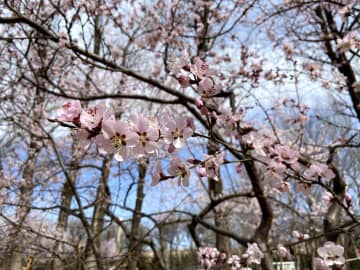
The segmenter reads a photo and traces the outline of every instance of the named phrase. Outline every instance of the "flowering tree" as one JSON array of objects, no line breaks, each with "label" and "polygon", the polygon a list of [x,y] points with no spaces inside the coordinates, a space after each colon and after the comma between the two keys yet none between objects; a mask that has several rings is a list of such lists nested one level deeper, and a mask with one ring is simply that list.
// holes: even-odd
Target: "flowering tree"
[{"label": "flowering tree", "polygon": [[[301,1],[173,1],[68,1],[3,1],[0,19],[3,33],[0,50],[3,57],[1,92],[1,116],[5,122],[2,132],[4,151],[1,155],[1,215],[4,243],[2,253],[5,268],[13,270],[22,268],[31,269],[33,264],[48,265],[48,269],[138,269],[150,250],[154,269],[173,269],[171,247],[169,252],[164,229],[175,225],[186,241],[178,241],[188,249],[195,245],[201,266],[205,269],[249,269],[258,265],[267,270],[274,269],[273,261],[282,258],[297,258],[301,253],[310,256],[316,269],[357,268],[356,239],[351,237],[358,228],[357,197],[358,192],[359,102],[355,66],[359,45],[355,30],[359,11],[355,2],[319,1],[308,4]],[[320,91],[315,97],[334,107],[330,114],[308,97],[314,87]],[[306,49],[315,35],[323,45],[312,55]],[[333,85],[341,93],[331,99],[327,92]],[[75,220],[79,231],[72,236],[70,223]],[[265,49],[268,44],[275,47],[270,58]],[[331,61],[322,67],[325,56]],[[252,30],[259,34],[255,39],[251,35]],[[114,224],[116,233],[110,233]]]}]

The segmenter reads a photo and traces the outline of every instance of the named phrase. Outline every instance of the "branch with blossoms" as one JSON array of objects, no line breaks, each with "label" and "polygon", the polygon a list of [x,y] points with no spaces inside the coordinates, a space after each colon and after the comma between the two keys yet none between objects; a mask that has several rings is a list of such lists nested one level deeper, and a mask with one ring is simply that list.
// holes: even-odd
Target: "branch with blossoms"
[{"label": "branch with blossoms", "polygon": [[[258,201],[263,214],[262,221],[259,225],[252,239],[261,244],[263,251],[267,249],[264,245],[267,233],[271,225],[272,211],[266,198],[261,181],[254,163],[258,162],[266,166],[265,178],[272,180],[276,190],[280,192],[289,192],[289,185],[285,180],[287,175],[296,180],[300,167],[300,163],[307,167],[300,179],[298,186],[306,192],[315,184],[322,179],[329,182],[333,179],[339,179],[339,174],[334,175],[335,169],[321,163],[312,163],[305,158],[297,151],[286,145],[281,145],[277,138],[269,136],[264,136],[261,142],[253,137],[257,131],[242,119],[242,114],[235,114],[225,111],[221,111],[208,105],[219,92],[219,88],[211,77],[214,73],[205,62],[196,57],[193,63],[187,62],[184,56],[179,61],[173,71],[182,86],[186,87],[193,84],[201,99],[195,99],[195,104],[201,115],[205,117],[207,124],[211,131],[209,136],[196,135],[211,140],[217,141],[236,157],[240,167],[244,166],[252,183],[254,194]],[[171,156],[185,145],[186,140],[193,136],[195,128],[193,118],[181,117],[172,120],[169,116],[163,116],[156,119],[146,117],[142,115],[130,115],[126,121],[116,120],[111,110],[102,102],[93,107],[83,109],[79,101],[66,103],[59,111],[57,118],[50,120],[78,130],[78,135],[85,150],[93,141],[97,145],[99,152],[104,154],[109,153],[113,154],[116,160],[121,161],[131,158],[139,158],[144,156],[157,157],[163,151]],[[185,161],[177,157],[171,157],[168,173],[163,172],[161,162],[157,162],[152,175],[152,185],[171,178],[177,178],[179,185],[189,186],[190,169],[198,166],[198,176],[203,177],[210,177],[216,181],[220,172],[220,166],[230,163],[224,159],[224,150],[209,156],[204,155],[204,160],[192,159]],[[195,217],[189,228],[195,242],[199,244],[195,231],[197,223],[216,232],[233,238],[244,244],[248,243],[250,239],[244,239]],[[221,133],[224,129],[225,136],[237,138],[240,147],[228,143]],[[337,199],[334,203],[339,203],[344,208],[341,201]],[[294,175],[289,174],[288,171],[293,171]],[[221,129],[214,129],[215,125]]]},{"label": "branch with blossoms", "polygon": [[219,269],[244,270],[250,270],[252,265],[259,265],[264,255],[257,245],[256,243],[247,243],[247,249],[241,256],[235,255],[228,256],[227,254],[219,252],[216,248],[209,247],[205,247],[199,248],[198,252],[197,252],[200,263],[204,270]]}]

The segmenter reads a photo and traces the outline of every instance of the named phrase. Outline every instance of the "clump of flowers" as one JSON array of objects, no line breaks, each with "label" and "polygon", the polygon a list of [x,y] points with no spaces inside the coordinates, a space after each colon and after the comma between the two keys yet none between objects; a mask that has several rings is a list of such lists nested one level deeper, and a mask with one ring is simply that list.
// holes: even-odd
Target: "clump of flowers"
[{"label": "clump of flowers", "polygon": [[174,74],[181,86],[185,88],[191,85],[195,85],[198,93],[203,97],[208,98],[216,95],[221,92],[221,88],[220,84],[215,83],[214,78],[215,71],[209,67],[208,63],[204,62],[200,58],[196,57],[191,64],[187,60],[189,57],[186,51],[182,55],[172,69],[172,73]]},{"label": "clump of flowers", "polygon": [[201,265],[205,270],[209,270],[214,266],[217,264],[220,254],[220,253],[216,248],[212,247],[200,247],[197,253]]},{"label": "clump of flowers", "polygon": [[295,230],[295,231],[292,232],[292,236],[295,241],[301,241],[307,239],[309,239],[310,236],[308,234],[304,234],[300,232]]},{"label": "clump of flowers", "polygon": [[344,249],[342,246],[329,241],[324,244],[324,246],[317,249],[317,252],[320,257],[321,258],[317,257],[314,259],[314,265],[317,270],[324,270],[341,269],[341,268],[345,263],[345,259],[343,255],[344,253]]},{"label": "clump of flowers", "polygon": [[[225,265],[229,266],[231,270],[249,270],[252,264],[260,264],[262,259],[264,255],[256,243],[248,243],[248,248],[242,256],[235,255],[231,255],[226,261],[226,254],[219,252],[216,248],[210,247],[204,247],[199,249],[198,254],[199,260],[202,267],[206,270],[214,269],[212,267],[223,267]],[[224,269],[220,268],[218,269]]]}]

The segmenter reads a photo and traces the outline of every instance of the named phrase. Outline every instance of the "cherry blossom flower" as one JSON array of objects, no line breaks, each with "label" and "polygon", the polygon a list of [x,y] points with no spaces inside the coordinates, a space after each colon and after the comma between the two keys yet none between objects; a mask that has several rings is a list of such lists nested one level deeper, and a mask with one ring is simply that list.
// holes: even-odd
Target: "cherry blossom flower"
[{"label": "cherry blossom flower", "polygon": [[188,119],[185,117],[179,117],[174,121],[169,120],[171,119],[165,119],[166,123],[165,123],[163,132],[164,138],[165,143],[170,144],[172,144],[176,149],[181,148],[185,144],[185,140],[192,136],[193,133],[193,129],[188,126]]},{"label": "cherry blossom flower", "polygon": [[341,246],[329,241],[324,244],[324,246],[317,249],[317,252],[323,261],[325,265],[330,267],[335,266],[339,267],[345,264],[345,259],[343,255],[344,253],[344,247]]},{"label": "cherry blossom flower", "polygon": [[241,258],[237,255],[232,255],[229,259],[228,257],[227,263],[231,268],[231,270],[237,270],[241,268],[240,259]]},{"label": "cherry blossom flower", "polygon": [[280,257],[285,258],[290,258],[291,256],[291,255],[287,248],[285,248],[282,244],[278,244],[277,246],[277,250],[280,256]]},{"label": "cherry blossom flower", "polygon": [[84,149],[86,149],[90,146],[91,140],[99,134],[101,130],[102,121],[109,120],[115,120],[113,112],[110,108],[106,108],[104,103],[98,103],[94,108],[83,109],[80,115],[80,121],[81,127],[78,131],[78,135],[81,144]]},{"label": "cherry blossom flower", "polygon": [[283,48],[284,54],[285,52],[286,58],[287,60],[291,60],[294,53],[294,47],[290,44],[284,44]]},{"label": "cherry blossom flower", "polygon": [[222,152],[211,156],[205,155],[205,158],[204,167],[206,171],[206,176],[207,176],[214,179],[214,180],[218,180],[219,178],[219,169],[220,165],[224,163],[224,152]]},{"label": "cherry blossom flower", "polygon": [[287,164],[293,164],[297,162],[300,155],[298,151],[291,148],[285,145],[276,144],[273,150],[273,152],[278,158],[280,162],[284,162]]},{"label": "cherry blossom flower", "polygon": [[220,254],[220,253],[216,248],[212,247],[200,247],[197,253],[201,266],[204,267],[205,270],[207,270],[211,269],[211,267],[215,266],[217,261]]},{"label": "cherry blossom flower", "polygon": [[218,257],[218,259],[217,263],[220,264],[224,264],[226,261],[227,256],[226,253],[223,252],[222,251]]},{"label": "cherry blossom flower", "polygon": [[292,237],[293,237],[295,241],[299,241],[300,239],[300,241],[305,239],[309,239],[309,235],[308,234],[304,234],[298,231],[294,230],[292,233]]},{"label": "cherry blossom flower", "polygon": [[159,162],[157,162],[155,166],[155,168],[152,174],[152,179],[151,186],[154,186],[158,184],[162,178],[166,177],[166,176],[163,171],[162,168],[161,163]]},{"label": "cherry blossom flower", "polygon": [[91,141],[91,140],[93,137],[93,136],[90,132],[85,129],[78,129],[77,134],[78,137],[80,142],[81,147],[86,150],[87,149],[89,148]]},{"label": "cherry blossom flower", "polygon": [[177,158],[174,158],[171,162],[168,171],[171,175],[179,177],[178,178],[178,184],[180,187],[181,183],[185,186],[189,186],[189,182],[190,174],[189,168],[181,160]]},{"label": "cherry blossom flower", "polygon": [[245,257],[248,265],[249,265],[253,263],[258,264],[262,263],[261,262],[261,260],[264,256],[264,255],[256,243],[248,243],[248,247],[246,251],[243,255],[244,259]]},{"label": "cherry blossom flower", "polygon": [[210,97],[215,95],[221,92],[221,86],[218,84],[214,84],[213,80],[207,77],[203,79],[202,79],[199,84],[197,88],[197,90],[201,96],[206,97]]},{"label": "cherry blossom flower", "polygon": [[194,62],[195,63],[190,65],[190,71],[194,76],[196,80],[200,80],[208,76],[213,75],[210,73],[212,73],[210,69],[208,64],[197,57],[198,58],[195,58]]},{"label": "cherry blossom flower", "polygon": [[357,46],[359,42],[355,32],[353,31],[352,31],[348,33],[342,38],[343,39],[339,38],[336,41],[338,50],[341,52],[346,52],[353,48]]},{"label": "cherry blossom flower", "polygon": [[265,182],[279,191],[282,190],[285,192],[287,189],[286,190],[286,185],[283,181],[285,175],[284,173],[286,169],[286,166],[282,163],[275,160],[271,160],[268,165],[267,167],[267,171],[265,172],[264,177]]},{"label": "cherry blossom flower", "polygon": [[239,121],[242,119],[242,114],[240,113],[231,113],[233,112],[229,109],[224,109],[223,111],[222,109],[220,116],[219,115],[218,120],[217,124],[224,127],[224,134],[227,136],[236,136],[238,133],[237,129]]},{"label": "cherry blossom flower", "polygon": [[313,260],[313,264],[316,270],[331,270],[329,266],[327,266],[323,259],[316,257]]},{"label": "cherry blossom flower", "polygon": [[63,105],[58,111],[58,115],[57,119],[60,121],[67,122],[72,122],[76,120],[76,118],[78,122],[80,120],[78,119],[81,113],[81,104],[78,100],[74,102],[68,102]]},{"label": "cherry blossom flower", "polygon": [[306,178],[314,180],[317,180],[318,177],[321,177],[329,181],[335,177],[335,176],[334,172],[330,169],[329,168],[326,164],[316,163],[317,164],[312,164],[309,168],[305,170],[304,175]]},{"label": "cherry blossom flower", "polygon": [[111,119],[115,119],[112,110],[106,107],[104,102],[97,104],[95,107],[91,108],[83,109],[81,113],[80,118],[81,127],[90,129],[101,128],[101,124],[102,120]]},{"label": "cherry blossom flower", "polygon": [[324,192],[326,193],[322,196],[322,200],[327,201],[325,202],[329,202],[333,200],[334,199],[333,195],[329,192]]},{"label": "cherry blossom flower", "polygon": [[102,121],[102,135],[97,136],[96,141],[99,148],[100,152],[109,153],[115,153],[114,157],[118,161],[123,161],[128,155],[128,151],[127,147],[133,147],[136,143],[137,135],[129,130],[128,126],[125,122],[109,119],[111,120],[106,120]]},{"label": "cherry blossom flower", "polygon": [[159,138],[159,128],[153,123],[152,123],[146,118],[142,115],[134,115],[134,114],[129,117],[131,124],[130,130],[135,132],[135,137],[136,145],[135,143],[134,153],[138,155],[138,156],[142,156],[148,153],[154,153],[157,148],[157,141]]},{"label": "cherry blossom flower", "polygon": [[177,78],[178,82],[180,83],[181,87],[185,88],[191,85],[191,80],[188,75],[184,74],[180,74]]},{"label": "cherry blossom flower", "polygon": [[203,107],[204,105],[203,101],[199,98],[195,99],[195,105],[199,108]]},{"label": "cherry blossom flower", "polygon": [[320,77],[321,73],[320,72],[320,68],[318,64],[316,63],[305,63],[303,66],[304,70],[308,71],[310,72],[310,76],[312,80],[315,80]]},{"label": "cherry blossom flower", "polygon": [[350,205],[352,201],[352,196],[348,193],[346,193],[344,197],[345,200],[348,205]]},{"label": "cherry blossom flower", "polygon": [[[247,144],[248,147],[255,150],[255,153],[261,156],[267,156],[267,152],[268,154],[270,149],[272,144],[274,143],[275,139],[271,134],[262,134],[258,132],[254,132],[252,131],[241,137],[243,143]],[[248,127],[251,128],[251,127],[252,126]]]}]

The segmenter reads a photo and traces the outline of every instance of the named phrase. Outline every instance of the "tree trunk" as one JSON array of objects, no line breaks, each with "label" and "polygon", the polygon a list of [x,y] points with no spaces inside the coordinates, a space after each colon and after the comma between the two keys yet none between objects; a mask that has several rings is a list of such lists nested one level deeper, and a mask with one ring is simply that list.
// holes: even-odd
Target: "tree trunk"
[{"label": "tree trunk", "polygon": [[[210,178],[208,179],[209,183],[209,191],[210,197],[211,199],[216,198],[222,195],[223,191],[223,187],[222,180],[220,173],[219,174],[219,179],[217,180]],[[226,230],[228,229],[228,224],[226,218],[224,214],[226,214],[221,210],[220,206],[218,209],[214,209],[214,220],[216,227]],[[216,247],[218,250],[227,254],[229,250],[229,239],[223,235],[219,233],[216,233]],[[212,155],[218,152],[219,150],[218,145],[213,142],[210,141],[208,144],[208,155]]]},{"label": "tree trunk", "polygon": [[138,167],[139,173],[139,178],[137,188],[137,192],[136,203],[132,221],[131,235],[129,241],[129,262],[127,270],[136,270],[140,256],[141,252],[141,244],[139,240],[141,236],[140,233],[141,215],[142,205],[144,197],[144,186],[146,173],[148,165],[146,160],[141,160]]},{"label": "tree trunk", "polygon": [[[60,240],[64,239],[67,231],[69,214],[67,210],[70,209],[71,202],[73,195],[70,184],[67,180],[63,186],[61,194],[61,208],[59,212],[58,222],[57,229],[60,233]],[[81,150],[79,141],[76,134],[72,134],[73,143],[72,146],[72,152],[71,165],[69,176],[71,179],[72,183],[75,183],[79,166],[81,162]],[[55,257],[54,261],[52,263],[52,270],[63,270],[64,268],[63,262],[59,258]],[[55,247],[55,253],[61,257],[64,251],[64,243],[57,243]]]},{"label": "tree trunk", "polygon": [[[28,157],[24,165],[24,168],[22,176],[24,183],[20,188],[19,206],[16,211],[16,216],[18,221],[15,230],[13,237],[14,241],[10,249],[10,267],[7,269],[13,270],[17,270],[22,269],[22,261],[24,245],[23,237],[21,233],[21,228],[27,217],[31,209],[31,205],[32,199],[31,199],[33,188],[33,178],[35,170],[37,156],[41,149],[41,145],[37,141],[38,139],[32,135],[30,135],[30,143],[28,153]],[[37,90],[34,103],[35,106],[40,106],[43,102],[43,97]],[[42,110],[34,110],[34,119],[42,119]]]},{"label": "tree trunk", "polygon": [[[105,213],[104,209],[109,207],[110,196],[110,192],[108,186],[108,181],[111,167],[112,157],[113,156],[109,156],[104,159],[102,169],[102,174],[97,191],[96,200],[92,221],[92,235],[94,235],[94,244],[97,250],[100,250],[101,240],[101,235],[104,225],[104,221]],[[87,246],[87,252],[85,262],[85,269],[98,269],[97,266],[95,255],[94,255],[90,246]]]}]

